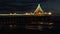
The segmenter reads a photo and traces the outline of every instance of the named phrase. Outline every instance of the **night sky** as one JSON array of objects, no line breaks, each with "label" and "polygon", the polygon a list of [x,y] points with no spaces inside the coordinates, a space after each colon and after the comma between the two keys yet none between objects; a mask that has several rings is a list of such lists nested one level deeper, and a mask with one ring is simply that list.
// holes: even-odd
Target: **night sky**
[{"label": "night sky", "polygon": [[60,0],[0,0],[0,13],[5,13],[9,12],[7,13],[12,12],[22,13],[28,11],[34,11],[39,3],[43,6],[44,10],[48,11],[51,10],[53,11],[51,12],[58,12],[56,13],[60,12]]}]

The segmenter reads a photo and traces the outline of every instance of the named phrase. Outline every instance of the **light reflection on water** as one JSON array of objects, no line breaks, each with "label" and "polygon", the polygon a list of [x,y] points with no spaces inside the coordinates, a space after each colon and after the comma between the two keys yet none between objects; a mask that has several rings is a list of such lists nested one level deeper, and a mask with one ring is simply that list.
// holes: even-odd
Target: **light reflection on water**
[{"label": "light reflection on water", "polygon": [[52,29],[54,24],[53,23],[43,22],[33,22],[30,24],[28,24],[24,27],[27,29],[38,30],[43,31],[41,30],[48,29]]},{"label": "light reflection on water", "polygon": [[[46,22],[41,22],[39,21],[39,22],[37,22],[38,20],[37,21],[35,20],[32,23],[29,23],[31,21],[27,22],[27,25],[26,22],[24,21],[23,17],[21,17],[21,22],[22,22],[22,19],[25,23],[24,24],[21,24],[19,23],[19,24],[15,24],[15,25],[14,24],[9,24],[7,25],[5,24],[5,25],[0,25],[4,27],[0,27],[1,30],[5,30],[6,31],[7,30],[7,31],[9,30],[11,31],[14,30],[15,31],[19,30],[19,31],[24,31],[25,32],[25,31],[28,32],[29,31],[29,32],[33,32],[34,31],[35,32],[39,31],[40,32],[43,31],[46,33],[49,31],[51,33],[51,31],[54,32],[58,31],[59,32],[60,29],[60,25],[59,22],[60,22],[58,17],[57,18],[52,17],[53,18],[52,20],[53,20],[53,22],[48,22],[47,20]],[[15,20],[12,20],[10,18],[8,19],[8,18],[3,19],[2,17],[0,17],[1,19],[0,22],[4,21],[4,23],[9,22],[9,23],[13,21],[13,23],[15,22],[16,23],[16,22],[18,23],[16,20],[20,20],[16,18],[16,19],[15,18],[12,18],[12,19],[15,19]],[[12,25],[13,25],[12,28],[11,27],[9,27],[9,25],[11,26]],[[25,20],[28,20],[28,18],[25,18]],[[31,28],[30,27],[33,27],[33,29]],[[33,30],[33,29],[36,29],[36,30]],[[6,21],[7,19],[8,21]],[[30,29],[28,29],[29,27]],[[9,21],[9,20],[11,20]],[[5,20],[5,21],[4,21]],[[5,22],[6,21],[6,22]],[[37,24],[38,24],[38,25]],[[16,26],[15,26],[16,25]],[[33,31],[32,31],[33,30]]]}]

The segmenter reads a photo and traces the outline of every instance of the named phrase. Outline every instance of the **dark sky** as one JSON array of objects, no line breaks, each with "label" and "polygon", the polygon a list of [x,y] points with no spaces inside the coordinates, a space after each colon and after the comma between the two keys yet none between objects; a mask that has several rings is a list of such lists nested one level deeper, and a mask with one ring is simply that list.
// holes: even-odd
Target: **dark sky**
[{"label": "dark sky", "polygon": [[59,12],[60,10],[60,0],[0,0],[0,13],[5,12],[5,13],[8,12],[18,12],[16,13],[27,11],[34,11],[36,8],[39,2],[41,5],[42,5],[45,10],[52,10],[54,13],[54,11],[57,12],[55,11]]}]

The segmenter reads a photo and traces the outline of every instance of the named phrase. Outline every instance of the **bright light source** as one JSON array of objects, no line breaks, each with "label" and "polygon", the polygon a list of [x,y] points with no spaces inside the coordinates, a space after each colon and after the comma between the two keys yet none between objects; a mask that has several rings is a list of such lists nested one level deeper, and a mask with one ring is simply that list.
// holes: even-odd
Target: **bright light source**
[{"label": "bright light source", "polygon": [[39,14],[41,14],[40,11]]},{"label": "bright light source", "polygon": [[30,15],[30,13],[25,13],[26,15]]},{"label": "bright light source", "polygon": [[48,14],[51,15],[53,13],[49,12]]},{"label": "bright light source", "polygon": [[28,15],[28,13],[25,14]]}]

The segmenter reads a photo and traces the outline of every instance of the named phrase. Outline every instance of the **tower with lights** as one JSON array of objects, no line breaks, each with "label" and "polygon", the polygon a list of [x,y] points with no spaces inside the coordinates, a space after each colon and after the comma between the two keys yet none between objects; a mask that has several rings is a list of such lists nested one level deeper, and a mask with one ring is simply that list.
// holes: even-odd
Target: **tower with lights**
[{"label": "tower with lights", "polygon": [[34,15],[43,15],[44,14],[44,10],[42,8],[40,4],[38,4],[38,5],[35,11],[34,10]]}]

